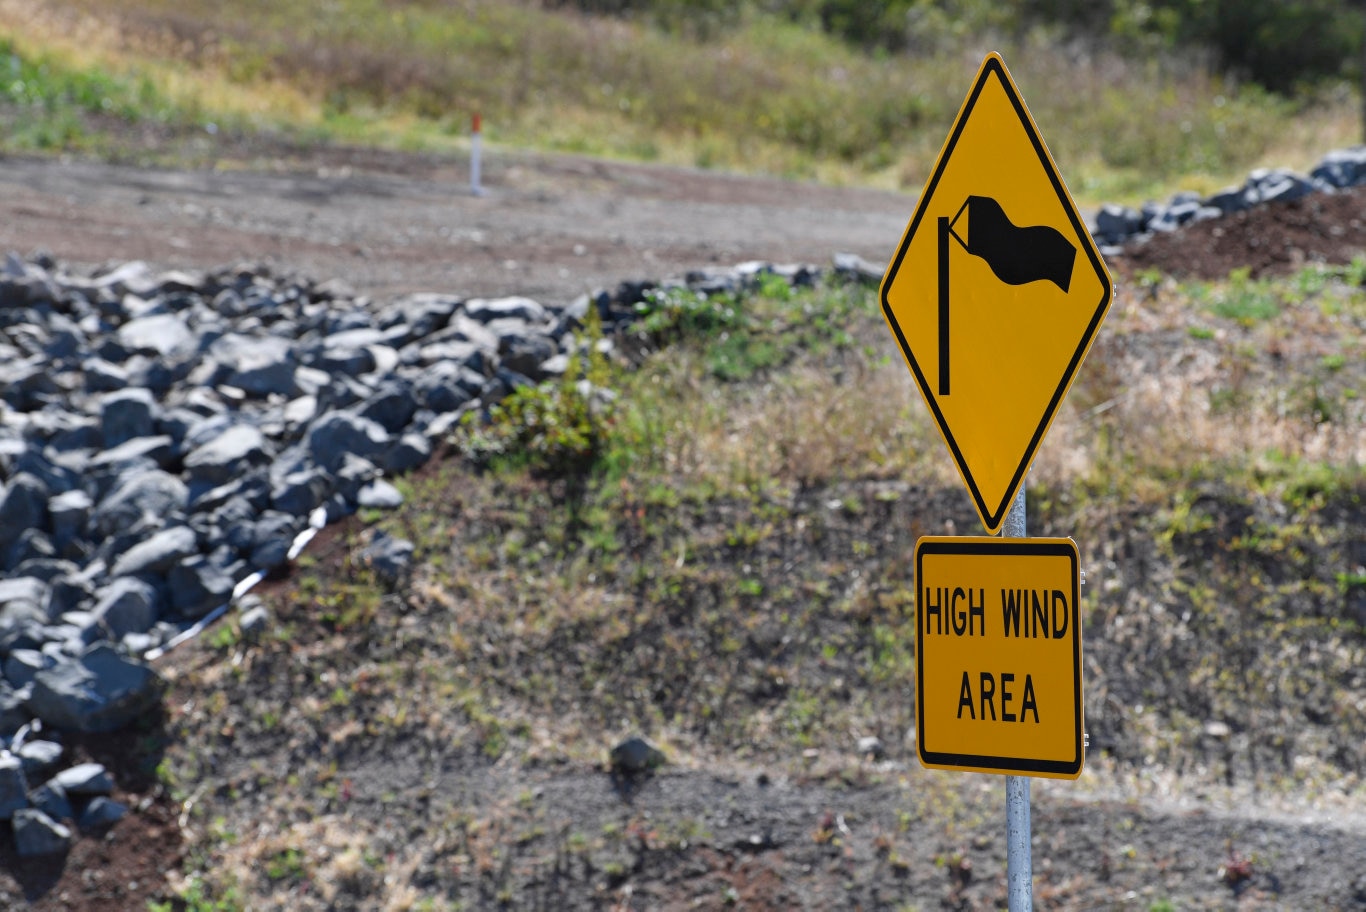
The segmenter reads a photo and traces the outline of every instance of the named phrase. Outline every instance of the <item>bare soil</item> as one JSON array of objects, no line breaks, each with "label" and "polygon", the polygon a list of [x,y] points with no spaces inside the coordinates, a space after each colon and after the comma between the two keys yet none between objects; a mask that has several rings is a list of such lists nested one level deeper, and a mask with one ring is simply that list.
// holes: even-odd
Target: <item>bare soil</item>
[{"label": "bare soil", "polygon": [[1171,234],[1160,234],[1128,246],[1123,259],[1125,267],[1132,270],[1153,269],[1176,278],[1223,279],[1236,269],[1246,269],[1251,278],[1288,274],[1311,264],[1346,264],[1366,251],[1366,188],[1359,187],[1339,192],[1314,194],[1286,203],[1273,204],[1198,223]]},{"label": "bare soil", "polygon": [[853,252],[885,264],[905,227],[914,200],[899,194],[589,159],[490,150],[485,153],[480,196],[471,193],[467,163],[434,157],[355,149],[277,150],[265,159],[201,170],[155,170],[90,161],[8,158],[0,169],[0,247],[25,253],[41,249],[80,267],[111,260],[141,259],[165,268],[210,268],[239,262],[264,263],[322,279],[337,278],[378,299],[416,290],[475,295],[522,294],[555,304],[623,280],[677,276],[690,270],[751,260],[828,265],[833,252]]},{"label": "bare soil", "polygon": [[[359,625],[323,620],[294,575],[260,589],[288,637],[254,644],[205,638],[174,652],[160,667],[170,682],[164,716],[114,738],[71,743],[70,755],[109,763],[132,813],[108,834],[84,834],[64,860],[17,860],[7,836],[0,836],[0,906],[44,910],[133,910],[176,895],[183,867],[240,867],[246,908],[311,909],[425,908],[420,897],[439,896],[460,909],[991,909],[1005,906],[1004,791],[999,777],[925,772],[916,766],[907,693],[869,697],[885,714],[883,756],[859,756],[853,745],[822,744],[796,757],[705,737],[652,774],[616,776],[602,757],[565,754],[534,730],[517,735],[533,748],[493,752],[475,706],[459,720],[428,716],[424,693],[369,679],[375,669],[438,664],[457,633],[479,643],[477,620],[439,620],[430,595],[391,594],[380,614]],[[905,195],[590,160],[495,152],[486,160],[484,196],[470,194],[463,162],[393,153],[291,150],[242,170],[157,170],[82,161],[7,159],[0,171],[0,245],[24,253],[41,249],[80,267],[140,257],[162,268],[204,268],[245,261],[345,282],[378,300],[420,289],[482,295],[523,294],[558,303],[597,287],[752,259],[823,264],[838,250],[886,263],[915,204]],[[1177,758],[1150,758],[1130,710],[1089,718],[1099,775],[1083,783],[1034,782],[1033,839],[1036,907],[1059,909],[1366,909],[1366,824],[1356,799],[1325,803],[1271,788],[1256,764],[1279,762],[1281,745],[1256,740],[1275,726],[1250,706],[1236,752],[1214,733]],[[1132,248],[1115,267],[1122,283],[1140,270],[1216,278],[1244,265],[1259,275],[1311,261],[1346,262],[1365,251],[1359,195],[1349,192],[1206,223]],[[793,553],[754,557],[766,585],[793,576],[904,564],[914,540],[886,534],[947,519],[968,530],[976,522],[957,492],[917,491],[883,513],[836,514],[823,554],[802,533],[841,498],[882,504],[872,482],[852,490],[811,492],[783,508]],[[1159,625],[1110,629],[1089,651],[1116,708],[1150,701],[1154,667],[1173,691],[1189,671]],[[309,550],[314,574],[342,583],[364,575],[353,557],[365,527],[355,517],[324,531]],[[514,687],[549,664],[575,661],[574,643],[553,641],[521,646],[487,642],[490,666]],[[1155,562],[1124,531],[1145,525],[1141,514],[1091,518],[1117,548],[1123,586],[1144,586]],[[1220,528],[1242,521],[1240,499],[1216,488],[1203,500],[1217,527],[1189,551],[1224,574]],[[454,492],[453,524],[488,530],[504,520],[498,503]],[[1358,732],[1334,768],[1349,786],[1364,772]],[[165,757],[199,773],[173,793],[154,772]],[[781,665],[781,649],[760,635],[746,644],[761,669]],[[1191,688],[1168,699],[1202,725],[1201,697]],[[1265,709],[1295,721],[1313,695]],[[622,661],[646,661],[649,639],[623,646]],[[1366,522],[1358,505],[1334,522],[1349,533]],[[768,701],[757,681],[744,680],[736,699]],[[839,668],[819,668],[823,688],[844,687]],[[1340,559],[1326,544],[1307,563]],[[717,547],[715,562],[735,561],[734,549]],[[701,521],[723,528],[733,517],[712,514]]]}]

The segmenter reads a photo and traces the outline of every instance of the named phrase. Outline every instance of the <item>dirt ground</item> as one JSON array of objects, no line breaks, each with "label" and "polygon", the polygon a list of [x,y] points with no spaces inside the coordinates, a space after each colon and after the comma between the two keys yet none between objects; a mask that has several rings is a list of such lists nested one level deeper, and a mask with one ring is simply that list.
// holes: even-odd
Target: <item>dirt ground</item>
[{"label": "dirt ground", "polygon": [[1240,267],[1247,269],[1251,278],[1287,274],[1313,263],[1344,264],[1366,252],[1366,189],[1354,188],[1343,192],[1315,194],[1291,202],[1271,205],[1192,225],[1176,233],[1157,235],[1129,246],[1120,266],[1127,272],[1150,269],[1179,278],[1222,279]]},{"label": "dirt ground", "polygon": [[109,260],[141,259],[165,268],[212,267],[241,262],[264,263],[317,278],[340,278],[365,295],[384,299],[415,290],[475,295],[523,294],[553,304],[626,279],[664,278],[695,269],[753,260],[828,265],[834,252],[855,252],[880,265],[888,261],[915,202],[905,195],[588,159],[493,151],[485,155],[480,195],[473,195],[464,163],[416,155],[344,149],[311,153],[305,162],[288,150],[249,169],[155,170],[83,161],[9,158],[0,165],[0,247],[24,253],[43,249],[65,262],[89,268]]},{"label": "dirt ground", "polygon": [[[835,252],[853,252],[882,265],[894,249],[915,204],[911,196],[581,159],[493,152],[485,162],[485,195],[471,195],[462,163],[393,153],[335,150],[249,169],[178,171],[86,162],[10,158],[0,163],[0,246],[23,253],[42,250],[83,269],[111,260],[143,259],[162,268],[199,268],[246,261],[344,282],[378,300],[421,289],[480,295],[523,294],[554,303],[626,279],[654,278],[752,259],[825,264]],[[966,814],[953,834],[922,832],[903,816],[920,801],[963,807],[1004,789],[996,776],[957,776],[952,785],[915,767],[914,746],[891,741],[885,759],[812,757],[806,776],[774,759],[668,769],[626,786],[591,768],[532,767],[508,779],[505,769],[462,756],[460,746],[423,741],[414,727],[348,756],[341,807],[297,827],[358,816],[381,844],[404,845],[403,814],[433,820],[463,801],[481,809],[476,827],[462,823],[459,857],[476,864],[465,908],[702,909],[984,909],[1005,906],[1002,823]],[[1087,791],[1043,780],[1034,784],[1035,902],[1041,909],[1366,909],[1366,820],[1293,805],[1249,811],[1236,791],[1206,802],[1163,781],[1134,773],[1121,789]],[[134,910],[165,896],[191,845],[192,807],[204,794],[173,802],[155,777],[169,722],[157,718],[116,740],[73,743],[72,757],[100,759],[115,768],[123,800],[138,810],[106,836],[86,836],[64,860],[35,864],[16,859],[9,841],[0,841],[0,907],[46,910]],[[1257,275],[1312,261],[1345,262],[1366,250],[1362,194],[1344,193],[1213,221],[1133,248],[1113,266],[1121,282],[1140,270],[1215,278],[1246,265]],[[317,745],[289,743],[233,747],[239,734],[224,722],[215,748],[226,764],[312,762]],[[343,889],[281,878],[299,892],[273,898],[274,908],[370,908]],[[164,669],[174,679],[210,675],[217,654],[189,648]],[[252,660],[265,680],[288,680],[288,654],[269,651]],[[604,857],[576,843],[572,830],[588,827],[617,834]],[[206,769],[204,781],[227,793],[263,773]],[[322,561],[333,560],[346,531],[333,528],[312,549]],[[353,849],[344,839],[319,828],[318,843],[340,856]],[[406,872],[435,882],[464,874],[435,867]],[[400,793],[366,792],[366,769]],[[517,849],[508,855],[480,855],[479,839]],[[696,831],[679,830],[679,807],[701,820]],[[367,860],[352,871],[359,885],[374,875]],[[185,718],[197,710],[183,702],[170,715]]]}]

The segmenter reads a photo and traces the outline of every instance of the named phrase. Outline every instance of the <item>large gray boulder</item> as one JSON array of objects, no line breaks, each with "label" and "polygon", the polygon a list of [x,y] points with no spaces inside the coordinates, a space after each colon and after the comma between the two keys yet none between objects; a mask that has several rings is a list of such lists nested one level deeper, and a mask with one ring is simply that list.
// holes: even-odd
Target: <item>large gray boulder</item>
[{"label": "large gray boulder", "polygon": [[9,684],[16,688],[22,688],[31,682],[38,672],[56,665],[56,660],[47,653],[34,649],[17,648],[12,650],[3,663],[4,677]]},{"label": "large gray boulder", "polygon": [[146,515],[167,518],[184,513],[189,503],[189,488],[177,476],[158,470],[154,471],[122,474],[106,497],[98,503],[90,519],[96,534],[106,537],[133,526]]},{"label": "large gray boulder", "polygon": [[154,397],[147,389],[129,388],[106,394],[100,401],[100,415],[105,449],[112,448],[136,438],[154,435],[155,430],[155,420],[158,409]]},{"label": "large gray boulder", "polygon": [[1366,181],[1366,146],[1360,146],[1330,151],[1310,173],[1310,178],[1336,188],[1348,188]]},{"label": "large gray boulder", "polygon": [[1253,205],[1272,202],[1287,202],[1301,198],[1315,191],[1316,187],[1312,181],[1286,169],[1257,169],[1250,173],[1244,187],[1244,194],[1249,204]]},{"label": "large gray boulder", "polygon": [[180,358],[192,354],[196,347],[196,337],[183,318],[178,315],[169,313],[145,316],[130,320],[121,327],[117,334],[118,340],[130,353],[156,356],[162,358]]},{"label": "large gray boulder", "polygon": [[397,379],[392,379],[380,383],[369,397],[355,408],[359,416],[378,422],[389,434],[401,433],[411,421],[418,407],[412,385]]},{"label": "large gray boulder", "polygon": [[188,619],[198,619],[231,600],[236,580],[228,572],[202,555],[195,555],[180,562],[167,574],[167,585],[170,591],[171,607],[174,612]]},{"label": "large gray boulder", "polygon": [[198,447],[186,456],[184,463],[185,469],[194,480],[220,486],[253,467],[268,464],[271,452],[268,442],[259,429],[248,425],[237,424],[232,426],[211,440]]},{"label": "large gray boulder", "polygon": [[196,534],[190,527],[181,525],[163,529],[131,547],[115,559],[110,572],[114,577],[131,576],[163,575],[183,559],[199,552]]},{"label": "large gray boulder", "polygon": [[81,657],[61,662],[53,668],[41,671],[35,676],[27,709],[46,724],[64,730],[91,733],[115,731],[142,715],[156,703],[162,691],[162,679],[147,665],[120,655],[111,645],[100,643],[89,648]]},{"label": "large gray boulder", "polygon": [[290,396],[295,392],[294,375],[298,365],[290,342],[286,339],[273,336],[253,336],[231,333],[218,338],[208,349],[208,355],[221,367],[217,380],[244,391],[251,396],[262,398],[272,395]]},{"label": "large gray boulder", "polygon": [[323,416],[314,422],[310,429],[308,437],[308,448],[313,460],[331,472],[336,472],[347,454],[353,454],[374,462],[387,450],[391,442],[390,434],[377,422],[348,412],[333,412]]},{"label": "large gray boulder", "polygon": [[156,622],[159,613],[160,601],[156,588],[146,581],[130,577],[121,577],[115,579],[98,591],[95,603],[91,611],[97,621],[105,626],[115,639],[122,639],[127,633],[147,631]]},{"label": "large gray boulder", "polygon": [[49,517],[47,505],[50,494],[48,487],[40,478],[26,472],[21,472],[13,477],[0,495],[0,548],[16,541],[23,532],[30,529],[42,530],[46,527]]},{"label": "large gray boulder", "polygon": [[112,793],[114,785],[113,780],[108,771],[101,763],[87,762],[70,767],[54,776],[52,781],[61,787],[68,796],[106,796]]},{"label": "large gray boulder", "polygon": [[46,620],[51,596],[51,586],[40,578],[24,576],[7,579],[0,579],[0,631],[6,630],[28,621],[37,621],[42,622]]}]

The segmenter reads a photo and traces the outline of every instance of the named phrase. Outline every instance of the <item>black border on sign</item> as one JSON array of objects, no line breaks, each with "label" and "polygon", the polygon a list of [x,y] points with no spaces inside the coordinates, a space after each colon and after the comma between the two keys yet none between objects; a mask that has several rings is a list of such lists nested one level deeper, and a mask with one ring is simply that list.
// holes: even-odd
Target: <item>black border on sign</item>
[{"label": "black border on sign", "polygon": [[[923,765],[995,773],[1034,775],[1061,778],[1074,778],[1080,774],[1084,761],[1084,705],[1081,674],[1081,619],[1079,597],[1079,557],[1076,545],[1071,539],[1006,539],[986,537],[957,538],[923,537],[916,542],[915,557],[917,630],[916,639],[916,683],[917,751]],[[1064,761],[925,751],[923,736],[925,728],[923,667],[924,615],[920,609],[923,559],[925,555],[996,555],[1067,556],[1071,564],[1073,684],[1074,688],[1074,759]]]},{"label": "black border on sign", "polygon": [[[880,293],[884,316],[892,329],[946,443],[950,450],[987,532],[995,533],[1000,527],[1010,505],[1014,500],[1037,451],[1091,344],[1108,309],[1112,293],[1111,280],[1092,238],[1069,195],[1024,103],[999,56],[993,52],[984,60],[980,73],[966,99],[899,247],[885,274]],[[1049,401],[999,504],[993,505],[986,503],[923,371],[894,315],[887,296],[964,128],[981,93],[992,75],[999,80],[1036,153],[1103,288],[1101,299],[1052,396]]]}]

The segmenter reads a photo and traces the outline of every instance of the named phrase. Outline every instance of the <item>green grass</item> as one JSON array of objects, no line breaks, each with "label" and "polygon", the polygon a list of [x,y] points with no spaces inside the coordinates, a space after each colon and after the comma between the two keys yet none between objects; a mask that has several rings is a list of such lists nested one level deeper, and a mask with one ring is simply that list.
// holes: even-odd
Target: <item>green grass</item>
[{"label": "green grass", "polygon": [[1227,281],[1214,286],[1199,287],[1193,290],[1193,296],[1202,302],[1204,308],[1217,316],[1246,325],[1269,321],[1277,317],[1282,311],[1282,284],[1264,280],[1254,280],[1250,278],[1250,269],[1240,268],[1231,273]]},{"label": "green grass", "polygon": [[[211,123],[223,133],[266,131],[304,141],[352,142],[450,152],[463,150],[471,115],[481,111],[490,143],[916,189],[923,182],[968,86],[982,46],[1001,50],[1078,198],[1129,201],[1170,191],[1174,179],[1207,190],[1235,180],[1258,162],[1306,167],[1328,142],[1347,143],[1354,131],[1355,105],[1333,94],[1288,101],[1221,80],[1181,59],[1128,60],[1103,51],[1077,59],[1037,32],[1011,37],[960,34],[944,17],[928,18],[914,54],[863,53],[808,26],[750,10],[704,40],[686,30],[663,30],[648,22],[591,17],[530,3],[472,0],[459,6],[416,1],[335,0],[321,16],[313,3],[248,0],[228,6],[203,0],[44,0],[33,7],[44,14],[0,16],[0,36],[10,41],[11,61],[23,72],[39,72],[39,94],[53,102],[2,141],[12,147],[131,152],[132,140],[95,117],[111,111],[123,122],[162,124],[209,157],[214,146],[201,130]],[[35,114],[25,88],[10,108]],[[70,16],[87,23],[79,37],[63,24]]]}]

